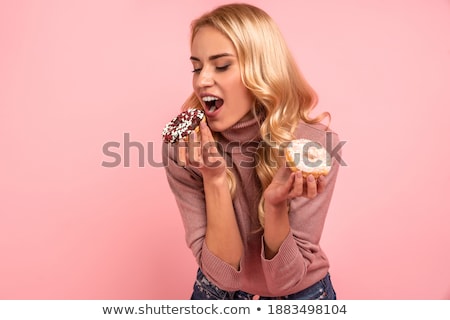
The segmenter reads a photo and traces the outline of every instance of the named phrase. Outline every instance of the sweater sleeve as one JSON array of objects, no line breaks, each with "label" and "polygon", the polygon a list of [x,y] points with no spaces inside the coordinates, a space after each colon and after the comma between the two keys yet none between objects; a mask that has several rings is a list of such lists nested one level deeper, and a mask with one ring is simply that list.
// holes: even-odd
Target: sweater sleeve
[{"label": "sweater sleeve", "polygon": [[176,151],[176,147],[171,145],[163,145],[163,156],[165,160],[165,169],[168,183],[175,198],[183,223],[185,231],[185,240],[187,245],[191,250],[199,266],[207,278],[221,288],[225,290],[233,291],[239,289],[239,276],[240,272],[236,270],[230,265],[213,254],[207,247],[205,242],[206,226],[206,207],[204,191],[203,180],[200,172],[194,168],[181,166],[177,164],[175,155]]},{"label": "sweater sleeve", "polygon": [[[278,252],[271,260],[265,259],[264,245],[261,245],[262,249],[261,256],[263,269],[267,284],[268,289],[273,292],[289,291],[300,286],[308,272],[312,272],[319,266],[328,266],[328,261],[319,244],[335,185],[339,169],[339,164],[336,157],[332,157],[332,167],[327,177],[327,184],[324,191],[311,200],[305,197],[299,197],[291,200],[289,212],[290,232],[280,247]],[[327,145],[325,139],[332,139],[332,144],[328,141],[329,147],[335,148],[339,155],[341,154],[338,150],[339,139],[336,133],[326,135],[324,131],[313,131],[311,135],[300,134],[300,136],[313,140],[321,142],[323,146]],[[307,133],[312,130],[306,130]]]}]

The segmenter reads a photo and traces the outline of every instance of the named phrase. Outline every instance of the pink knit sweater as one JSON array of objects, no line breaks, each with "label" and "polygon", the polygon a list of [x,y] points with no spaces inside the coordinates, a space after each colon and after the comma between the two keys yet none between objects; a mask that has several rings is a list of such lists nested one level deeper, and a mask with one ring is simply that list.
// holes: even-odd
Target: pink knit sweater
[{"label": "pink knit sweater", "polygon": [[[240,290],[262,296],[281,296],[295,293],[317,282],[327,274],[329,267],[329,262],[319,243],[321,237],[338,172],[339,165],[334,156],[325,191],[319,194],[313,199],[302,197],[291,200],[289,214],[291,231],[280,247],[278,252],[271,260],[265,259],[262,231],[258,230],[257,209],[260,196],[260,184],[254,168],[255,151],[260,139],[258,121],[253,119],[244,122],[240,122],[218,135],[218,141],[225,151],[225,158],[236,178],[237,188],[233,204],[244,246],[244,253],[240,263],[239,271],[210,252],[205,244],[206,214],[202,177],[199,171],[191,167],[180,167],[175,160],[175,148],[167,144],[163,149],[163,155],[167,162],[165,166],[168,182],[175,197],[184,225],[186,243],[193,253],[199,266],[207,278],[221,289],[228,291]],[[312,125],[301,123],[296,130],[296,138],[306,138],[327,145],[326,133],[322,124]],[[339,141],[336,133],[330,131],[328,145],[335,147]]]}]

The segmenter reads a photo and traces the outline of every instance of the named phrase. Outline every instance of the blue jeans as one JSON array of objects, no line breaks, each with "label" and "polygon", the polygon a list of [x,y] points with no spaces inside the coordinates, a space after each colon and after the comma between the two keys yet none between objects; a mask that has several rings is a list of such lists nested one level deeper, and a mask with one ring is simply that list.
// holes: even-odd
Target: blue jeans
[{"label": "blue jeans", "polygon": [[[204,275],[200,269],[198,269],[197,276],[193,289],[193,292],[190,299],[193,300],[252,300],[254,295],[243,291],[225,291],[212,284]],[[329,273],[325,277],[309,287],[296,293],[284,296],[276,297],[260,297],[261,300],[272,300],[276,299],[281,300],[336,300],[336,294],[331,281]]]}]

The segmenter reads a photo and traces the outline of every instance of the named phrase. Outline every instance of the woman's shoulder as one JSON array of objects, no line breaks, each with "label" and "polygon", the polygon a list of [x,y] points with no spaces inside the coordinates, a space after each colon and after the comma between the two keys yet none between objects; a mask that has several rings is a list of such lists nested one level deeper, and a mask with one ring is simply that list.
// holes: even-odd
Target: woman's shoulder
[{"label": "woman's shoulder", "polygon": [[295,130],[294,135],[296,139],[307,139],[318,142],[325,146],[336,146],[339,142],[339,136],[337,132],[332,129],[328,126],[322,123],[308,123],[301,121],[297,126]]},{"label": "woman's shoulder", "polygon": [[305,135],[321,135],[319,136],[330,134],[337,136],[338,136],[338,133],[334,130],[321,122],[317,123],[307,123],[303,121],[300,121],[297,126],[295,130],[294,134],[297,138],[301,138]]}]

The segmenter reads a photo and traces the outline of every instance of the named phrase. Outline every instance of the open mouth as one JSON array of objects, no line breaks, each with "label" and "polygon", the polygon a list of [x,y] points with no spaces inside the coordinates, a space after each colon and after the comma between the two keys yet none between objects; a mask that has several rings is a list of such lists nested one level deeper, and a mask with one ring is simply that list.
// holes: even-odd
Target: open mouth
[{"label": "open mouth", "polygon": [[206,107],[210,113],[214,112],[222,106],[224,102],[224,100],[213,96],[206,96],[202,98],[202,99]]}]

